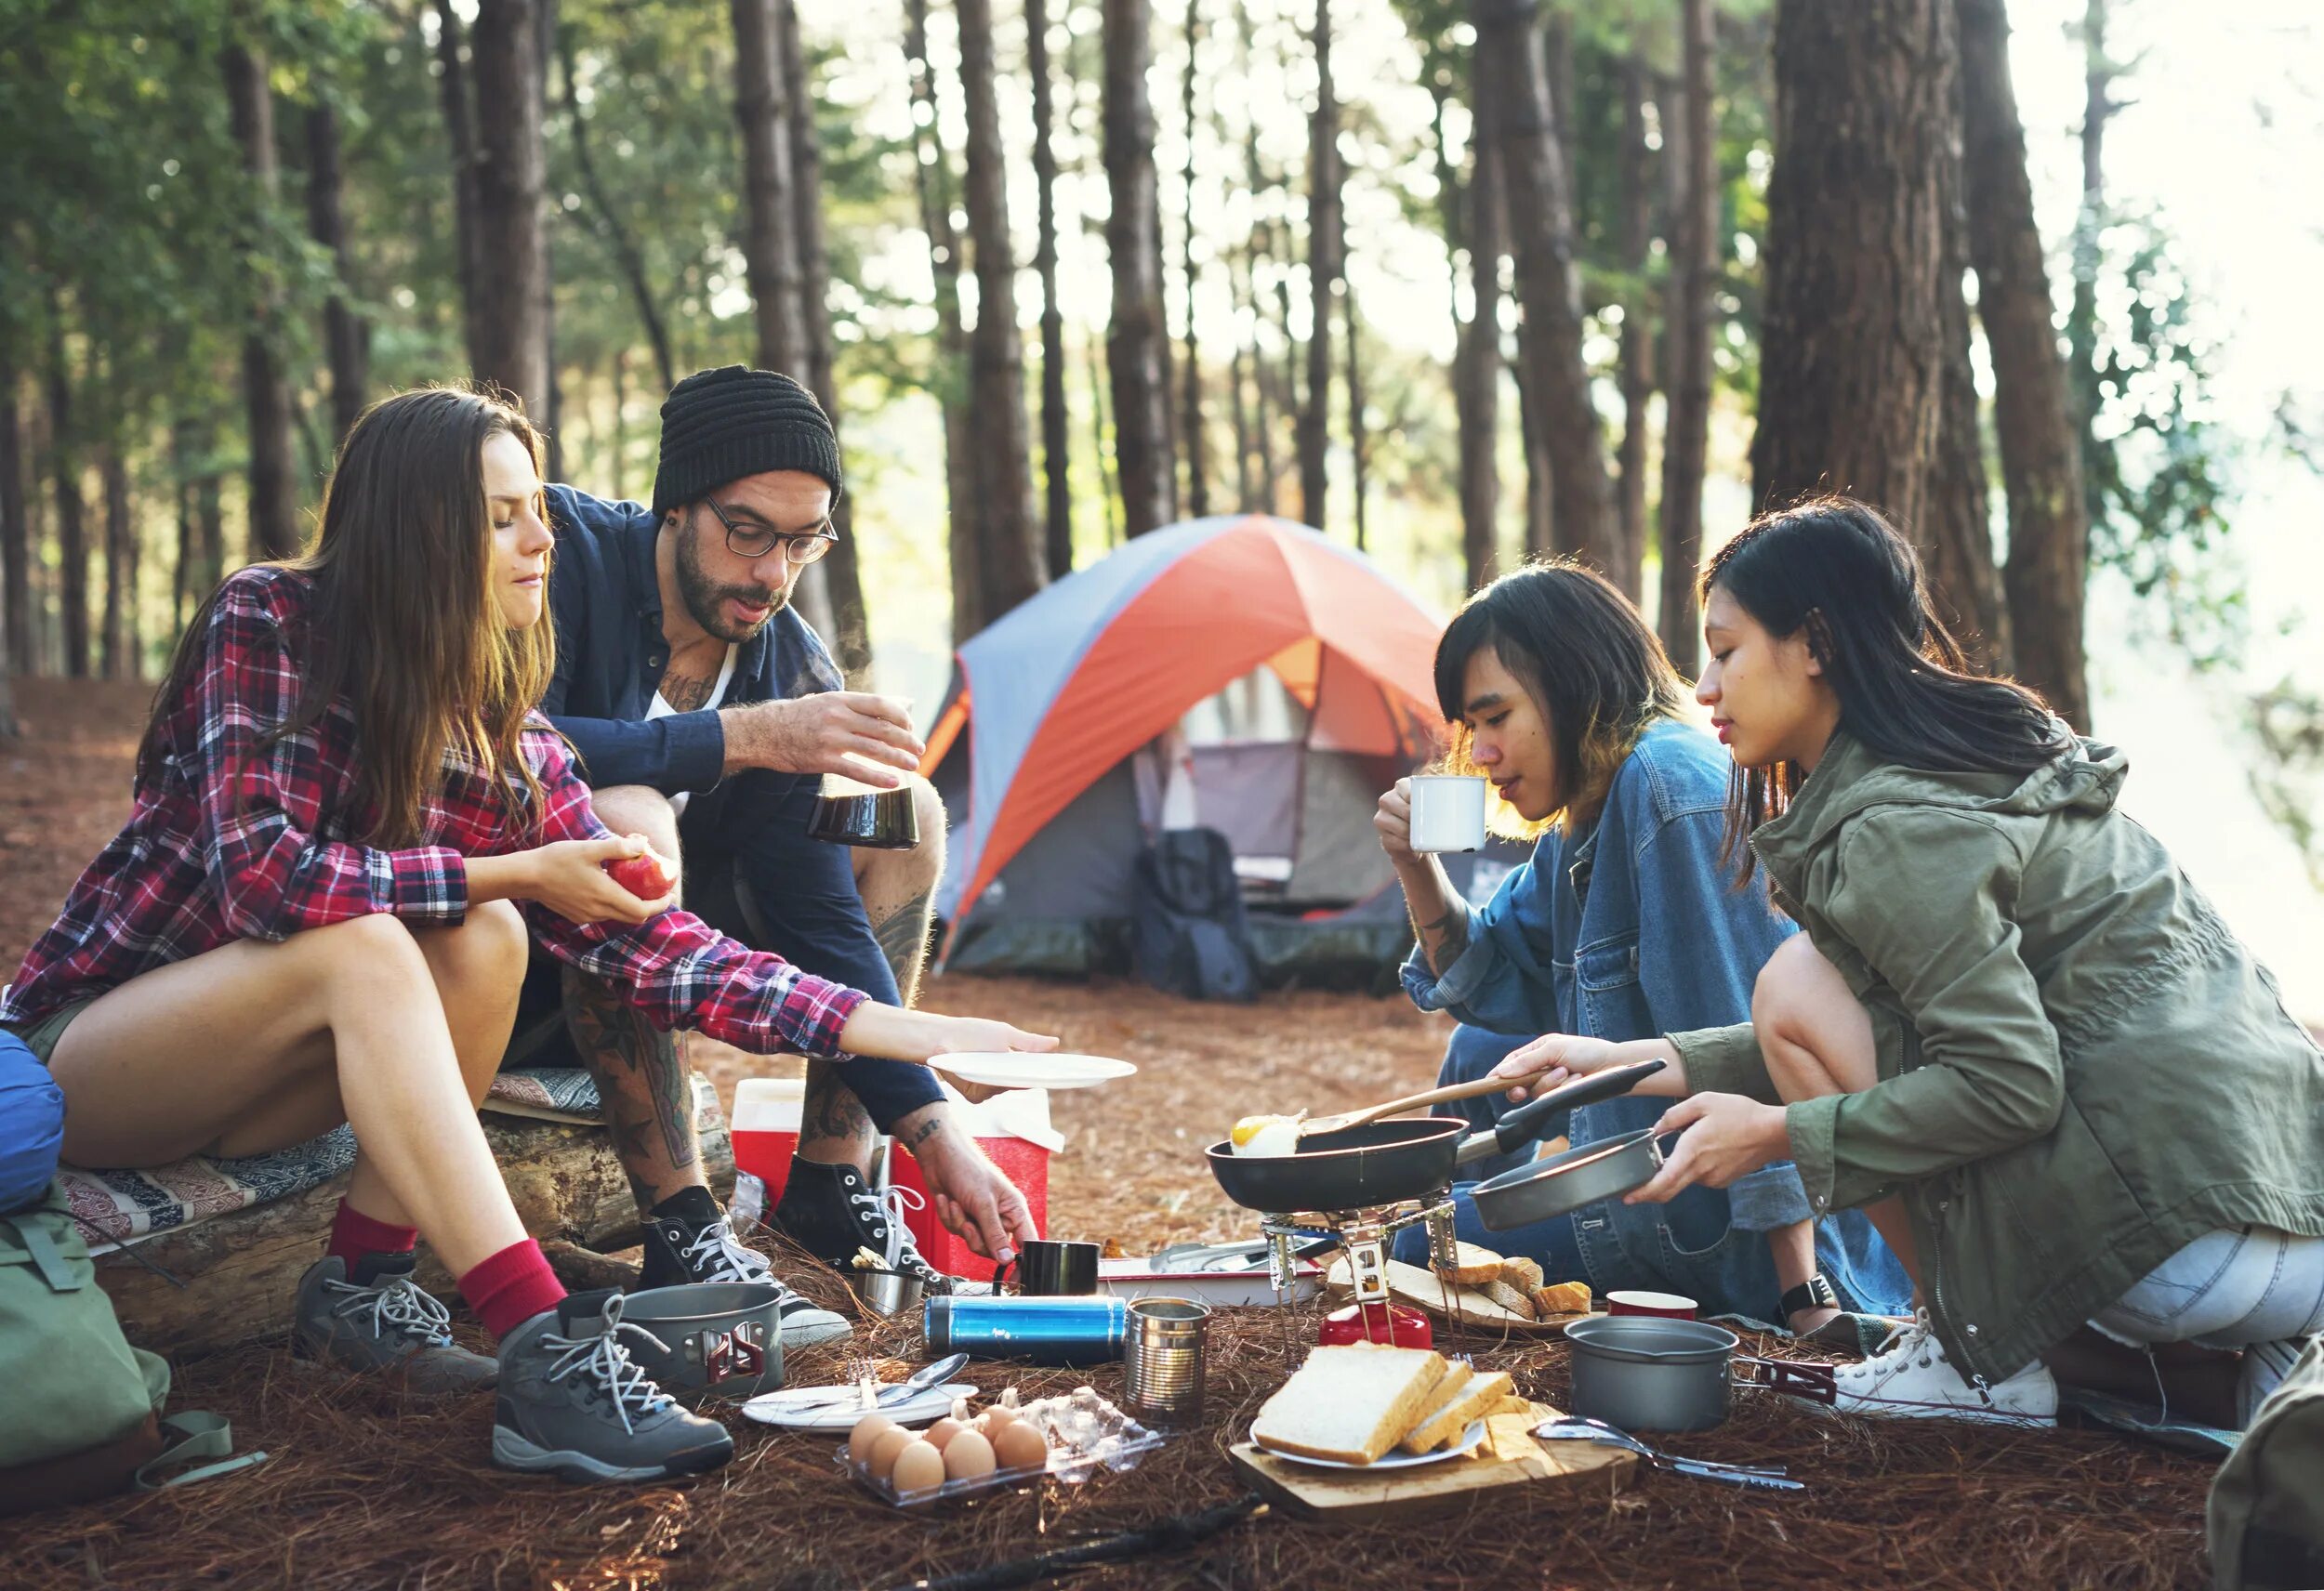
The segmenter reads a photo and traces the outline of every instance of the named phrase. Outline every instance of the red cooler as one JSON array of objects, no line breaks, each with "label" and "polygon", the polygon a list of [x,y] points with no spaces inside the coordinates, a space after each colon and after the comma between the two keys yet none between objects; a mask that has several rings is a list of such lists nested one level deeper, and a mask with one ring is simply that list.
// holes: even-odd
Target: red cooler
[{"label": "red cooler", "polygon": [[[956,1110],[992,1162],[1024,1194],[1037,1231],[1048,1236],[1047,1201],[1050,1156],[1063,1142],[1049,1124],[1046,1090],[1025,1090],[1004,1094],[973,1106],[956,1101]],[[994,1262],[974,1254],[966,1243],[944,1228],[929,1197],[922,1173],[907,1150],[891,1148],[891,1181],[895,1187],[911,1190],[921,1200],[921,1208],[905,1210],[905,1221],[926,1260],[942,1272],[982,1282],[992,1280]]]},{"label": "red cooler", "polygon": [[737,1083],[731,1128],[733,1157],[737,1172],[757,1177],[765,1186],[762,1218],[769,1219],[783,1192],[799,1142],[804,1087],[804,1079],[750,1078]]}]

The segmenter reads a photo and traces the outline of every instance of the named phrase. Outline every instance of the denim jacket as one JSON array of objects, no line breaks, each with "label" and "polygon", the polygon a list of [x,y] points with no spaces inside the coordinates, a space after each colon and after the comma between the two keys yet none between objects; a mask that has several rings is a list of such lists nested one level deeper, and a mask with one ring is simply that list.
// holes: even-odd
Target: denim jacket
[{"label": "denim jacket", "polygon": [[[1715,740],[1675,721],[1651,728],[1618,771],[1601,815],[1586,831],[1545,835],[1530,861],[1513,870],[1484,908],[1470,910],[1469,947],[1439,979],[1417,946],[1402,973],[1416,1004],[1504,1034],[1563,1032],[1625,1041],[1748,1019],[1757,971],[1795,927],[1774,912],[1762,886],[1737,892],[1719,860],[1731,763]],[[1664,1205],[1604,1202],[1575,1215],[1575,1237],[1595,1286],[1662,1285],[1698,1298],[1708,1313],[1736,1313],[1775,1321],[1780,1291],[1763,1233],[1812,1216],[1796,1168],[1783,1162],[1741,1177],[1727,1190],[1693,1187]],[[1901,1312],[1912,1292],[1901,1267],[1858,1212],[1820,1222],[1816,1239],[1818,1264],[1847,1304],[1870,1312]],[[1567,1135],[1578,1146],[1653,1125],[1670,1101],[1631,1096],[1575,1111]]]}]

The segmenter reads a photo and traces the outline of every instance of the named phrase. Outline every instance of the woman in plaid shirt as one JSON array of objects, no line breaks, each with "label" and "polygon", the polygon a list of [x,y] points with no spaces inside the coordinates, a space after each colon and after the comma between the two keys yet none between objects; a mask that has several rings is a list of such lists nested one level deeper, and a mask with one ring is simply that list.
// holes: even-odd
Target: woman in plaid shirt
[{"label": "woman in plaid shirt", "polygon": [[[1049,1049],[1056,1042],[1007,1025],[887,1007],[716,934],[692,915],[629,894],[604,869],[644,848],[604,830],[557,735],[532,710],[550,675],[554,627],[540,622],[552,538],[542,516],[538,435],[515,408],[466,390],[432,388],[379,402],[350,432],[325,500],[320,542],[309,558],[231,575],[187,630],[139,753],[132,817],[84,874],[0,1001],[0,1018],[44,1057],[67,1100],[64,1158],[80,1164],[150,1167],[198,1151],[232,1157],[283,1148],[350,1121],[362,1147],[324,1256],[300,1282],[295,1342],[300,1352],[358,1369],[391,1368],[423,1390],[498,1387],[494,1461],[590,1480],[649,1479],[713,1467],[732,1454],[724,1428],[679,1410],[625,1356],[618,1295],[566,1295],[514,1211],[475,1114],[509,1035],[531,936],[565,961],[629,992],[646,1016],[749,1049],[924,1060],[945,1050]],[[423,1232],[500,1346],[496,1361],[453,1346],[445,1308],[412,1283],[413,1246]]]}]

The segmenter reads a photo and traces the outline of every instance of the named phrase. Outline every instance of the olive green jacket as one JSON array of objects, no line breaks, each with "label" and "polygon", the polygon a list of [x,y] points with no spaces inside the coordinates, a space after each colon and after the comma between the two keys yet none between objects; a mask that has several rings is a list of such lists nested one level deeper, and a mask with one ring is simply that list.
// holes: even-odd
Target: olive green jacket
[{"label": "olive green jacket", "polygon": [[[2115,808],[2128,762],[2118,750],[2092,742],[2028,775],[1930,773],[1890,763],[1842,733],[1786,812],[1756,832],[1752,847],[1786,905],[1873,1016],[1882,1081],[1870,1091],[1789,1105],[1789,1148],[1819,1214],[1900,1193],[1910,1216],[1934,1326],[1953,1362],[1989,1381],[2019,1371],[2187,1243],[2213,1229],[2251,1225],[2324,1236],[2324,1054],[2285,1010],[2277,985],[2152,835]],[[1749,1025],[1672,1035],[1694,1090],[1737,1093],[1779,1103]]]}]

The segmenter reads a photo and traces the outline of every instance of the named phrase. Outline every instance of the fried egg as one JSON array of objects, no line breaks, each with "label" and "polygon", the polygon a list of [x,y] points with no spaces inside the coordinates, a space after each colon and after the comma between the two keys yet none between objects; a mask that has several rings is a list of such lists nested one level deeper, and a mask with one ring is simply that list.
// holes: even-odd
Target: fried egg
[{"label": "fried egg", "polygon": [[1303,1111],[1298,1115],[1255,1115],[1243,1118],[1235,1123],[1229,1135],[1234,1152],[1238,1156],[1274,1157],[1292,1155],[1298,1152],[1301,1124],[1305,1116]]}]

